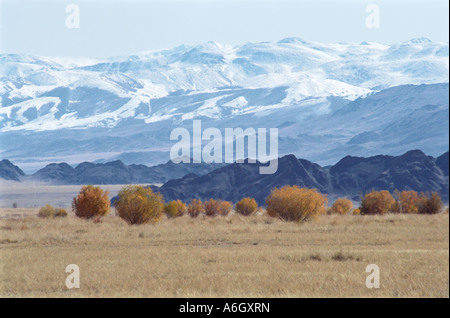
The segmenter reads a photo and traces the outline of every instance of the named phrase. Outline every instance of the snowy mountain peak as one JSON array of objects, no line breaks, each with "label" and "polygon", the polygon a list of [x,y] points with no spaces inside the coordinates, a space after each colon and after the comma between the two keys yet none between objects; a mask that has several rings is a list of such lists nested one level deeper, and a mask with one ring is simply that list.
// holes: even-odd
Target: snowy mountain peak
[{"label": "snowy mountain peak", "polygon": [[311,42],[299,37],[288,37],[290,38],[285,38],[277,42],[277,43],[281,44],[285,43],[290,44],[297,44],[308,45],[312,43],[313,42]]},{"label": "snowy mountain peak", "polygon": [[432,43],[432,42],[429,38],[423,37],[418,37],[420,38],[416,38],[410,39],[410,40],[403,43],[407,44],[417,44]]},{"label": "snowy mountain peak", "polygon": [[[169,120],[186,120],[198,117],[219,118],[224,119],[245,114],[254,114],[292,107],[303,107],[312,101],[322,101],[330,97],[338,97],[347,100],[353,100],[384,88],[406,84],[427,84],[447,82],[449,65],[448,44],[434,43],[424,38],[413,39],[407,42],[415,45],[384,45],[370,42],[356,43],[319,43],[297,38],[287,38],[277,42],[248,43],[236,46],[225,45],[210,41],[196,46],[180,46],[169,49],[103,59],[37,57],[24,55],[0,55],[0,92],[1,96],[0,131],[27,130],[54,130],[68,128],[113,127],[127,120],[137,120],[149,124]],[[317,112],[323,112],[327,109],[318,107]]]}]

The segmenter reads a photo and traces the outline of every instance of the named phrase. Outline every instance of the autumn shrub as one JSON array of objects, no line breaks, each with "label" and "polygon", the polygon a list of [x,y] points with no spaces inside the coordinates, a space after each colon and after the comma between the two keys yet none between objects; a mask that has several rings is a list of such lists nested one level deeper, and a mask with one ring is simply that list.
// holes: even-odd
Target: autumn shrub
[{"label": "autumn shrub", "polygon": [[180,200],[175,200],[177,201],[172,201],[164,205],[164,213],[168,216],[166,217],[172,218],[179,217],[184,215],[186,211],[186,205]]},{"label": "autumn shrub", "polygon": [[38,213],[38,217],[43,218],[49,218],[54,216],[55,214],[55,208],[51,205],[48,204],[40,208]]},{"label": "autumn shrub", "polygon": [[359,208],[357,208],[353,210],[352,213],[354,215],[360,215],[361,212]]},{"label": "autumn shrub", "polygon": [[351,200],[344,198],[338,198],[333,204],[331,208],[331,214],[338,214],[343,215],[348,213],[352,210],[353,206],[353,204]]},{"label": "autumn shrub", "polygon": [[117,214],[129,224],[142,224],[151,222],[152,223],[156,222],[161,218],[164,207],[164,202],[161,194],[153,192],[151,188],[138,185],[129,185],[124,187],[119,191],[118,198],[114,203]]},{"label": "autumn shrub", "polygon": [[286,221],[302,222],[326,213],[326,206],[328,201],[326,195],[319,193],[316,189],[300,188],[294,185],[295,186],[286,186],[279,189],[277,188],[273,189],[266,199],[267,212],[270,217],[278,217]]},{"label": "autumn shrub", "polygon": [[204,205],[205,214],[208,216],[213,216],[217,215],[218,201],[215,200],[211,198],[210,200],[205,202]]},{"label": "autumn shrub", "polygon": [[61,208],[57,208],[56,210],[55,208],[54,215],[56,217],[67,217],[68,215],[67,211],[65,209]]},{"label": "autumn shrub", "polygon": [[210,200],[205,202],[204,205],[204,209],[206,216],[218,216],[216,215],[224,216],[228,214],[232,209],[232,203],[228,201],[216,200],[211,198]]},{"label": "autumn shrub", "polygon": [[396,201],[394,204],[392,208],[392,212],[397,213],[418,213],[418,209],[419,201],[420,201],[419,194],[415,191],[411,190],[407,191],[406,190],[399,192],[401,191],[396,190],[395,193]]},{"label": "autumn shrub", "polygon": [[204,213],[204,206],[201,200],[197,199],[192,199],[191,203],[189,204],[187,208],[187,212],[190,216],[195,218],[196,217],[202,213]]},{"label": "autumn shrub", "polygon": [[443,208],[443,204],[440,197],[436,192],[431,192],[433,193],[422,193],[420,196],[418,206],[418,213],[421,214],[436,214],[440,212]]},{"label": "autumn shrub", "polygon": [[168,218],[172,218],[176,217],[178,210],[176,205],[173,200],[172,202],[166,203],[164,205],[164,213]]},{"label": "autumn shrub", "polygon": [[361,215],[371,215],[378,214],[382,215],[391,212],[394,204],[395,204],[395,200],[390,193],[386,190],[378,191],[372,190],[371,192],[365,195],[361,202],[360,211]]},{"label": "autumn shrub", "polygon": [[219,203],[218,211],[218,215],[222,216],[226,216],[227,215],[231,212],[233,208],[233,204],[232,203],[228,201],[224,201],[220,200]]},{"label": "autumn shrub", "polygon": [[72,208],[76,216],[82,218],[86,219],[90,219],[94,217],[102,217],[108,214],[110,209],[110,201],[108,197],[109,193],[108,191],[103,191],[100,187],[96,186],[89,185],[87,186],[83,186],[77,197],[74,198],[72,202]]},{"label": "autumn shrub", "polygon": [[238,202],[236,204],[236,212],[242,215],[247,216],[251,215],[255,213],[256,213],[258,206],[256,200],[252,198],[247,197],[242,199]]}]

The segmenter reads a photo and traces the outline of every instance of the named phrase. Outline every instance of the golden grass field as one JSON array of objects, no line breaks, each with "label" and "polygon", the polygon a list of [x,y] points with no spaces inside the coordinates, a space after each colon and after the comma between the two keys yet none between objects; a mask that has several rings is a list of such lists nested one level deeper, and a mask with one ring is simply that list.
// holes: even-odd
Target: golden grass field
[{"label": "golden grass field", "polygon": [[[247,217],[236,215],[212,218],[200,217],[195,219],[185,216],[175,219],[165,219],[154,225],[130,226],[117,217],[107,216],[101,224],[78,219],[72,215],[67,218],[42,219],[32,216],[38,210],[24,209],[1,209],[0,213],[6,218],[0,219],[0,296],[5,297],[449,297],[449,214],[429,215],[343,216],[327,215],[303,224],[287,223],[262,215]],[[65,268],[69,264],[76,264],[80,267],[81,289],[67,289]],[[367,274],[364,270],[368,264],[377,264],[380,269],[380,289],[368,289],[365,284]],[[11,219],[11,213],[22,214],[26,217]]]}]

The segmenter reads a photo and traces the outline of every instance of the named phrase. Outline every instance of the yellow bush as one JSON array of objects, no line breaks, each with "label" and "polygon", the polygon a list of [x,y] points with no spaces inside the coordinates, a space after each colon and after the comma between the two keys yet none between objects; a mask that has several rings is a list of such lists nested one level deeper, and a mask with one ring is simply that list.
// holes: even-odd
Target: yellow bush
[{"label": "yellow bush", "polygon": [[161,194],[152,192],[151,188],[138,185],[130,185],[122,188],[119,193],[117,199],[114,204],[118,215],[128,223],[131,224],[142,224],[152,222],[156,222],[161,218],[164,206],[164,202]]},{"label": "yellow bush", "polygon": [[267,213],[272,217],[278,217],[284,220],[289,221],[302,222],[312,218],[316,218],[322,214],[326,214],[327,209],[326,206],[328,201],[326,195],[319,193],[316,189],[300,188],[294,185],[295,186],[286,186],[279,189],[277,188],[273,189],[266,199]]},{"label": "yellow bush", "polygon": [[74,198],[72,202],[72,208],[76,216],[81,218],[90,219],[94,217],[100,217],[104,216],[108,214],[110,209],[110,201],[108,197],[109,193],[108,191],[103,191],[100,187],[90,185],[86,186],[83,186],[77,197]]},{"label": "yellow bush", "polygon": [[206,215],[209,216],[215,216],[219,215],[224,216],[228,214],[232,209],[232,203],[227,201],[216,200],[211,198],[210,200],[204,203],[204,210]]},{"label": "yellow bush", "polygon": [[227,201],[221,201],[223,200],[219,201],[218,211],[218,215],[223,216],[224,216],[228,215],[231,211],[233,207],[233,205],[231,202]]},{"label": "yellow bush", "polygon": [[384,214],[391,212],[393,207],[395,203],[395,200],[390,193],[386,190],[378,191],[372,190],[370,193],[366,194],[361,203],[360,211],[362,215],[379,214],[383,215]]},{"label": "yellow bush", "polygon": [[38,213],[38,217],[45,218],[49,218],[54,216],[55,214],[55,208],[51,205],[48,204],[40,208]]},{"label": "yellow bush", "polygon": [[204,213],[204,206],[201,200],[197,199],[192,199],[191,203],[188,205],[187,209],[187,213],[192,217],[197,217],[200,213]]},{"label": "yellow bush", "polygon": [[418,207],[420,199],[418,193],[415,191],[409,190],[411,191],[404,191],[400,192],[396,190],[395,195],[397,199],[392,208],[393,212],[398,213],[418,213]]},{"label": "yellow bush", "polygon": [[177,201],[172,201],[164,205],[164,213],[170,218],[179,217],[185,214],[186,210],[186,205],[180,200],[175,200]]},{"label": "yellow bush", "polygon": [[357,208],[353,210],[352,213],[354,215],[360,215],[360,210],[361,209]]},{"label": "yellow bush", "polygon": [[56,210],[55,208],[54,216],[57,217],[67,217],[68,215],[68,214],[66,210],[62,208],[57,208]]},{"label": "yellow bush", "polygon": [[432,192],[427,194],[423,193],[420,196],[418,207],[418,213],[421,214],[435,214],[440,213],[443,207],[443,204],[440,197],[436,192]]},{"label": "yellow bush", "polygon": [[236,204],[236,212],[243,215],[248,216],[254,214],[257,210],[258,206],[256,200],[252,198],[247,197],[242,199],[238,202]]},{"label": "yellow bush", "polygon": [[338,198],[333,204],[330,212],[333,214],[338,214],[343,215],[348,213],[352,210],[353,206],[353,202],[348,199],[344,198]]}]

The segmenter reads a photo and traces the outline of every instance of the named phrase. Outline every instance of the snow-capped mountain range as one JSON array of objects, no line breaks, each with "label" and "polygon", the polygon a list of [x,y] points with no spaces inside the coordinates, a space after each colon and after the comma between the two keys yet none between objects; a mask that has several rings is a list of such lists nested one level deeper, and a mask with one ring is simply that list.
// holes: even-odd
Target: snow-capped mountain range
[{"label": "snow-capped mountain range", "polygon": [[[294,153],[323,164],[332,163],[343,155],[338,147],[355,155],[368,155],[375,153],[399,154],[410,149],[426,147],[425,152],[438,155],[448,149],[448,133],[442,131],[448,124],[449,43],[436,43],[422,37],[394,45],[371,43],[319,43],[296,38],[288,38],[275,43],[263,42],[232,46],[209,42],[196,46],[181,46],[171,49],[103,59],[82,58],[38,57],[23,55],[0,55],[0,124],[2,157],[13,160],[29,171],[41,167],[43,163],[58,160],[76,163],[85,160],[101,160],[121,159],[130,163],[154,164],[167,161],[170,145],[169,134],[174,127],[192,125],[192,119],[202,119],[208,127],[279,127],[281,153]],[[398,125],[405,124],[405,119],[435,132],[431,135],[417,127],[408,126],[399,131]],[[394,145],[392,139],[386,140],[386,133],[398,138],[404,133],[411,138]]]}]

